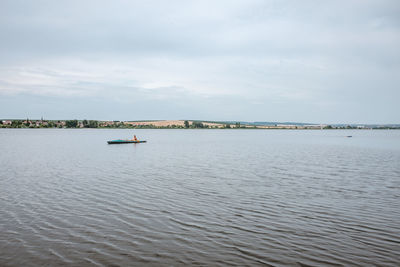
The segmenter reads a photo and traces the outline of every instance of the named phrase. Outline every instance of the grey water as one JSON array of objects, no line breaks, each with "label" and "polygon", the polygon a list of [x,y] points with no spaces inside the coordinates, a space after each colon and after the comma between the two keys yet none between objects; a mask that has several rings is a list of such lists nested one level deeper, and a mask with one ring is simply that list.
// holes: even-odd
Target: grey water
[{"label": "grey water", "polygon": [[[372,130],[131,130],[105,129],[0,129],[0,266],[175,266],[190,265],[213,266],[321,266],[328,265],[351,266],[397,266],[400,262],[400,131]],[[108,145],[106,140],[131,138],[134,134],[148,143]]]}]

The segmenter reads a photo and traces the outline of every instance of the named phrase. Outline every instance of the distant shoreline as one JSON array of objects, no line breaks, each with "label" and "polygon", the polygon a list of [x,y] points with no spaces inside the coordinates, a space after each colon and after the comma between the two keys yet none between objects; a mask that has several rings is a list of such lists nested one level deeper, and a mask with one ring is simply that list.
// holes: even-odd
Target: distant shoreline
[{"label": "distant shoreline", "polygon": [[264,129],[311,130],[343,130],[356,129],[360,130],[383,129],[400,129],[400,124],[316,124],[294,123],[250,122],[228,121],[224,122],[212,121],[190,120],[163,120],[129,121],[108,121],[86,120],[45,120],[16,119],[12,120],[0,120],[0,128],[12,128],[35,129],[41,128],[82,129],[88,128],[107,129],[260,129]]}]

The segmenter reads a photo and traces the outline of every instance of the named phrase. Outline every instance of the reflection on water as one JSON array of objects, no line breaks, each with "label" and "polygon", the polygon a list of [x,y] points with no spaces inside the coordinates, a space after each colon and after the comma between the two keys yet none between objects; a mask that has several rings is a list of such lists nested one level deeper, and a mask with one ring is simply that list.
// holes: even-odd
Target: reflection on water
[{"label": "reflection on water", "polygon": [[[11,266],[38,265],[96,265],[100,266],[153,265],[252,265],[265,264],[274,266],[299,265],[375,265],[396,266],[400,260],[400,131],[316,131],[232,130],[66,130],[59,129],[38,130],[0,130],[0,265]],[[141,138],[149,141],[145,144],[106,145],[107,140],[129,137],[134,133]]]}]

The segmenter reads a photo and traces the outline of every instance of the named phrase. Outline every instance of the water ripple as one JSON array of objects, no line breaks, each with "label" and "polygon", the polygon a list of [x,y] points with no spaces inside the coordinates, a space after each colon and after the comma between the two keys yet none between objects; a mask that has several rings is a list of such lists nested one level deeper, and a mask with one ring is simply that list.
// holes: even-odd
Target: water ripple
[{"label": "water ripple", "polygon": [[56,130],[20,131],[3,131],[0,147],[10,153],[1,153],[0,192],[0,266],[56,265],[79,266],[171,265],[252,266],[256,265],[277,266],[364,266],[368,265],[397,266],[400,261],[400,179],[400,148],[379,146],[381,139],[400,140],[399,132],[378,132],[374,134],[358,131],[366,140],[364,144],[355,137],[351,140],[326,135],[325,131],[140,131],[151,141],[144,145],[107,146],[103,141],[129,133],[123,130],[74,131]]}]

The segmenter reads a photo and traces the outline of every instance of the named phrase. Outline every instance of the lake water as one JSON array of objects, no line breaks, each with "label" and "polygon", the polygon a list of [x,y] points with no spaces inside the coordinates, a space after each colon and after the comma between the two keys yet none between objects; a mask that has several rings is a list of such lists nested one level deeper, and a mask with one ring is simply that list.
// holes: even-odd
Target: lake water
[{"label": "lake water", "polygon": [[[283,266],[360,265],[399,266],[400,258],[400,131],[370,130],[171,130],[57,129],[0,129],[0,266],[70,265],[75,266],[118,266],[143,265],[170,266],[193,265],[228,266],[262,265]],[[134,135],[149,142],[141,144],[107,145],[106,140],[130,138]]]}]

